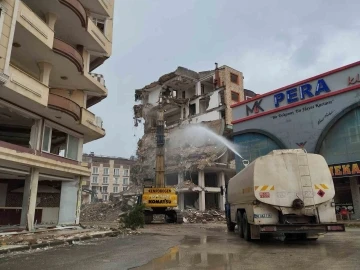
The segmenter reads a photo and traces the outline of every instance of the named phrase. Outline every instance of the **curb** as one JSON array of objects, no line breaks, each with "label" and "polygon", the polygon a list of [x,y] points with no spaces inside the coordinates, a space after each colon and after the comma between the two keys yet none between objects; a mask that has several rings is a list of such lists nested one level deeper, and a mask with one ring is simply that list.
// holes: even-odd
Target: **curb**
[{"label": "curb", "polygon": [[40,248],[49,247],[53,247],[62,245],[71,244],[75,241],[83,241],[108,237],[115,237],[122,233],[121,232],[117,232],[113,231],[114,232],[101,233],[89,236],[77,237],[69,239],[63,240],[55,240],[50,242],[28,245],[24,246],[10,247],[7,249],[2,249],[0,250],[0,254],[7,254],[9,253],[22,251],[33,250]]}]

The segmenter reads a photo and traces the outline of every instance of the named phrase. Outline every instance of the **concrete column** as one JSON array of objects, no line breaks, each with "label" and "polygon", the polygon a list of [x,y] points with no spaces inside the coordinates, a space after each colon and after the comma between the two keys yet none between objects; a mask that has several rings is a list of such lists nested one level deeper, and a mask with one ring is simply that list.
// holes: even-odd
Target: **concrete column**
[{"label": "concrete column", "polygon": [[26,226],[28,231],[32,231],[35,229],[34,227],[35,211],[36,207],[37,195],[39,175],[39,169],[35,168],[31,168],[30,170],[30,174],[25,180],[24,193],[23,198],[21,218],[21,226]]},{"label": "concrete column", "polygon": [[[219,187],[223,187],[223,190],[225,190],[225,174],[222,170],[218,175],[218,185]],[[221,195],[223,194],[219,193],[219,209],[223,211],[225,210],[225,194]]]},{"label": "concrete column", "polygon": [[79,182],[77,178],[75,181],[68,181],[70,182],[63,181],[61,185],[60,207],[59,214],[59,218],[58,223],[61,224],[72,224],[76,223],[77,218],[78,196]]},{"label": "concrete column", "polygon": [[75,223],[78,224],[79,224],[80,220],[80,212],[82,200],[81,201],[82,195],[82,177],[77,177],[78,179],[78,185],[77,202],[76,215],[76,219]]},{"label": "concrete column", "polygon": [[[182,193],[178,193],[178,207],[180,210],[184,210],[185,206],[184,203],[184,193],[180,192]],[[178,184],[182,183],[184,180],[184,175],[181,171],[181,173],[178,173]]]},{"label": "concrete column", "polygon": [[195,88],[195,95],[200,96],[201,94],[201,82],[197,82]]},{"label": "concrete column", "polygon": [[354,209],[354,214],[352,217],[352,219],[359,219],[360,217],[360,194],[358,181],[358,177],[350,177],[350,183],[352,198]]},{"label": "concrete column", "polygon": [[48,86],[49,84],[50,74],[52,69],[52,65],[50,63],[44,62],[38,62],[38,66],[40,71],[40,76],[39,80],[45,85]]},{"label": "concrete column", "polygon": [[199,98],[195,100],[196,112],[196,114],[199,114],[200,112],[200,98]]},{"label": "concrete column", "polygon": [[203,170],[200,170],[198,173],[198,186],[202,188],[202,191],[199,192],[199,210],[201,211],[205,211],[205,189],[205,175]]},{"label": "concrete column", "polygon": [[57,20],[57,16],[53,13],[47,13],[46,16],[46,22],[50,29],[52,29],[54,32],[55,28],[55,24]]}]

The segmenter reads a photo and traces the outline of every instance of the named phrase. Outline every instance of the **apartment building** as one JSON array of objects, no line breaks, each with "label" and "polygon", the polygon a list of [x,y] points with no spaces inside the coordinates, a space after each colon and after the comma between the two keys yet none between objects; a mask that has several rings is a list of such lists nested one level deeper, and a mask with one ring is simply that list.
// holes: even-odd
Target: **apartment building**
[{"label": "apartment building", "polygon": [[135,161],[128,159],[117,157],[95,155],[92,151],[92,153],[83,155],[83,161],[91,165],[91,175],[89,179],[83,187],[82,203],[88,203],[100,200],[103,201],[108,201],[111,194],[116,194],[127,190],[131,183],[131,178],[130,173],[131,167],[135,162]]},{"label": "apartment building", "polygon": [[0,144],[0,225],[20,225],[33,231],[35,224],[78,224],[81,194],[81,181],[90,177],[90,169],[82,161],[83,144],[104,137],[105,133],[101,119],[93,114],[90,107],[99,102],[107,96],[107,89],[102,75],[92,73],[92,71],[110,57],[112,48],[112,31],[114,0],[0,0],[0,7]]},{"label": "apartment building", "polygon": [[[221,188],[225,186],[226,181],[235,174],[235,163],[233,153],[228,151],[227,147],[216,142],[201,141],[201,135],[195,130],[192,136],[184,143],[183,131],[186,127],[193,124],[203,124],[217,134],[226,137],[230,136],[232,132],[232,105],[257,95],[253,92],[243,88],[243,73],[227,66],[220,67],[216,64],[214,70],[197,72],[181,67],[170,73],[163,75],[156,81],[142,88],[135,91],[135,100],[141,103],[134,106],[134,123],[137,127],[140,123],[144,124],[144,135],[138,143],[137,156],[143,165],[142,169],[144,173],[143,178],[154,179],[154,173],[156,146],[155,140],[157,111],[161,108],[164,112],[166,146],[166,182],[168,186],[176,186],[179,193],[179,208],[193,207],[203,210],[207,208],[224,208],[224,198],[221,194]],[[195,141],[200,138],[200,143]]]}]

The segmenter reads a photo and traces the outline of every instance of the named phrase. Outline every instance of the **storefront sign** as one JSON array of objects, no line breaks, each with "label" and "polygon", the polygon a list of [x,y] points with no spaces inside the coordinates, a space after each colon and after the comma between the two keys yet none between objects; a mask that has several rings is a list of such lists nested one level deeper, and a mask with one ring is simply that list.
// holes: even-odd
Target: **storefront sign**
[{"label": "storefront sign", "polygon": [[340,163],[342,164],[329,165],[329,169],[332,176],[335,177],[342,177],[351,176],[360,175],[360,169],[359,164],[360,166],[360,161],[356,161],[358,162]]},{"label": "storefront sign", "polygon": [[[278,93],[273,96],[274,102],[275,107],[277,108],[281,105],[291,104],[305,99],[320,95],[323,92],[329,92],[331,91],[324,79],[321,79],[316,82],[316,86],[309,83],[304,84],[298,87],[296,87],[286,90],[285,93],[283,92]],[[313,86],[315,86],[315,91],[313,90]]]},{"label": "storefront sign", "polygon": [[262,112],[265,110],[260,106],[262,101],[262,99],[255,101],[251,109],[250,107],[246,105],[246,112],[247,116],[248,116],[253,113],[257,114],[258,113],[261,111]]}]

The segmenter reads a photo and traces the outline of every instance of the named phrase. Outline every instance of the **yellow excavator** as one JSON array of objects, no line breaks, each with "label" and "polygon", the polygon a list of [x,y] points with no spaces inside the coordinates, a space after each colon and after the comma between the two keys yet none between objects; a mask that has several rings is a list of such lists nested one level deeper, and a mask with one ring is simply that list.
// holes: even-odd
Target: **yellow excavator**
[{"label": "yellow excavator", "polygon": [[138,200],[145,205],[144,215],[145,217],[145,224],[150,224],[153,220],[153,215],[165,215],[165,219],[167,223],[183,223],[183,217],[181,212],[177,208],[178,198],[175,187],[165,187],[165,136],[164,113],[160,102],[160,108],[157,114],[156,137],[156,154],[155,177],[155,183],[153,182],[149,185],[144,184],[143,193]]}]

